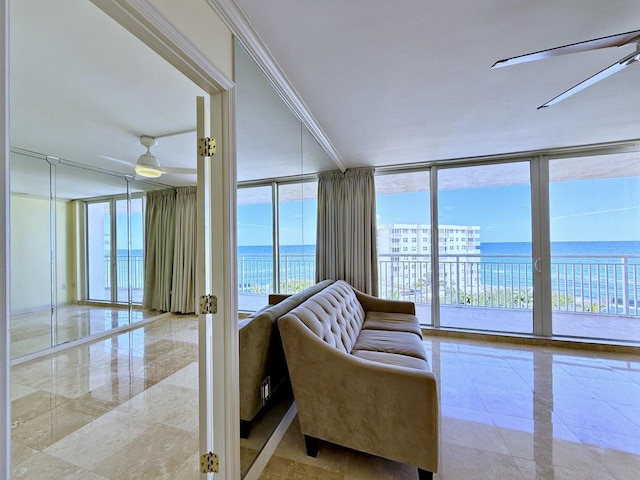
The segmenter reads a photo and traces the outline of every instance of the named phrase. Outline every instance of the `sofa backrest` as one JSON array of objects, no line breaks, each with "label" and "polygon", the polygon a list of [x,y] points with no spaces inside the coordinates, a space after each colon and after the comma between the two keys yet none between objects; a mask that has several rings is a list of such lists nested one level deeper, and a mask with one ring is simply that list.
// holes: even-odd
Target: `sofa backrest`
[{"label": "sofa backrest", "polygon": [[347,282],[341,280],[335,282],[311,297],[288,313],[285,317],[293,316],[298,318],[316,335],[330,345],[346,353],[350,353],[362,327],[365,315],[364,310],[357,298],[353,289]]},{"label": "sofa backrest", "polygon": [[288,374],[279,330],[276,325],[278,318],[297,306],[311,296],[332,284],[334,280],[325,280],[310,287],[301,292],[288,296],[276,304],[264,307],[238,323],[239,329],[239,344],[240,356],[239,360],[240,376],[240,411],[241,419],[248,420],[253,418],[262,406],[261,384],[266,376],[270,376],[272,388],[276,387]]},{"label": "sofa backrest", "polygon": [[278,318],[297,306],[310,297],[314,295],[333,283],[333,280],[324,280],[313,285],[301,291],[291,295],[286,296],[282,295],[270,295],[270,298],[276,298],[281,301],[273,305],[268,305],[262,308],[240,321],[240,325],[246,324],[255,318],[259,316],[268,318],[275,322]]}]

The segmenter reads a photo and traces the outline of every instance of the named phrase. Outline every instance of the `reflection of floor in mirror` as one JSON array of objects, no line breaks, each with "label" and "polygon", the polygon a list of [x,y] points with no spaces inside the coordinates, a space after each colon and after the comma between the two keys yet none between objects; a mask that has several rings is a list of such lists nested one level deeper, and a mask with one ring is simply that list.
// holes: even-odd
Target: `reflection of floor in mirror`
[{"label": "reflection of floor in mirror", "polygon": [[107,307],[92,305],[64,305],[57,307],[52,327],[52,315],[49,308],[32,312],[11,315],[11,355],[13,359],[41,351],[55,345],[102,332],[125,325],[130,324],[130,317],[133,322],[156,316],[159,312],[137,309],[131,309],[131,315],[127,307]]},{"label": "reflection of floor in mirror", "polygon": [[276,392],[268,405],[258,416],[254,421],[252,427],[249,437],[245,439],[241,439],[241,447],[247,451],[241,451],[241,471],[244,473],[248,469],[285,415],[291,406],[293,400],[290,385],[282,385]]}]

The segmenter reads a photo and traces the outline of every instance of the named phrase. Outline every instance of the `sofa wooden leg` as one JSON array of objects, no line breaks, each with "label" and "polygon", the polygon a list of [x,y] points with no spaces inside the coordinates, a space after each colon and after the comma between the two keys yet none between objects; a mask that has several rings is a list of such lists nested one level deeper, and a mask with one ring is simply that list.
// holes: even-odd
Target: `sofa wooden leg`
[{"label": "sofa wooden leg", "polygon": [[307,455],[316,458],[319,452],[319,441],[317,438],[305,435],[304,436]]},{"label": "sofa wooden leg", "polygon": [[252,426],[252,422],[247,420],[242,420],[241,418],[240,423],[240,437],[244,439],[248,438],[250,434]]},{"label": "sofa wooden leg", "polygon": [[432,480],[433,478],[433,473],[429,471],[428,471],[418,468],[418,474],[419,480]]}]

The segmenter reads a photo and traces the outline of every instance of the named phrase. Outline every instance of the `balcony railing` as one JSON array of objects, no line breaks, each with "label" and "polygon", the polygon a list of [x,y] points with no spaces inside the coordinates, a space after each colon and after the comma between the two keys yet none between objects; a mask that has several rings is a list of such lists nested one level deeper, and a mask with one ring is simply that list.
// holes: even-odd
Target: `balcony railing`
[{"label": "balcony railing", "polygon": [[[551,289],[553,310],[564,312],[589,313],[616,315],[638,315],[637,309],[640,305],[640,255],[564,255],[551,258]],[[439,278],[438,294],[441,305],[489,307],[512,309],[533,309],[533,264],[531,256],[511,254],[507,255],[486,255],[476,254],[454,255],[440,255],[438,264]],[[380,254],[378,258],[379,296],[391,299],[408,299],[418,303],[428,304],[432,302],[431,285],[431,260],[429,255]],[[238,281],[239,293],[245,295],[264,295],[275,291],[273,283],[273,260],[271,255],[244,254],[238,256]],[[315,256],[306,254],[283,255],[280,259],[280,293],[294,293],[315,282]]]},{"label": "balcony railing", "polygon": [[[551,289],[553,310],[568,312],[582,312],[623,315],[637,315],[636,307],[640,305],[640,255],[561,255],[551,259]],[[531,309],[533,304],[533,263],[530,256],[513,254],[505,255],[468,254],[464,255],[440,255],[438,264],[439,274],[439,300],[441,305],[476,306],[522,309]],[[418,303],[431,303],[431,261],[428,255],[400,256],[396,255],[379,255],[379,292],[381,297],[390,298],[410,299]]]},{"label": "balcony railing", "polygon": [[[129,270],[128,263],[129,257],[126,255],[118,255],[116,265],[117,284],[119,288],[125,288],[131,283],[131,289],[142,289],[144,285],[144,259],[143,255],[131,255],[131,261],[130,265],[131,275],[129,278]],[[104,281],[105,289],[111,289],[111,278],[110,269],[111,255],[104,255]]]},{"label": "balcony railing", "polygon": [[[277,291],[274,287],[273,256],[269,254],[244,254],[238,256],[238,293],[243,294],[265,295]],[[315,282],[315,255],[307,254],[289,254],[280,256],[280,288],[279,293],[294,293],[302,290]]]}]

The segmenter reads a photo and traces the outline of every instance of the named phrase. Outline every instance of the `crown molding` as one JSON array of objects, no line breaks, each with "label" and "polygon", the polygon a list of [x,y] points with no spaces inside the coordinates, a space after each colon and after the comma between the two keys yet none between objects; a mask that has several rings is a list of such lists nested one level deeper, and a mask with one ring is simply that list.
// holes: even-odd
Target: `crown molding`
[{"label": "crown molding", "polygon": [[345,171],[346,167],[341,157],[329,139],[325,134],[303,101],[273,57],[267,47],[262,41],[249,20],[234,0],[205,0],[230,30],[239,42],[245,49],[292,111],[307,128],[340,170]]},{"label": "crown molding", "polygon": [[214,64],[153,5],[147,0],[90,0],[94,4],[147,45],[206,92],[212,95],[230,89],[235,85]]}]

